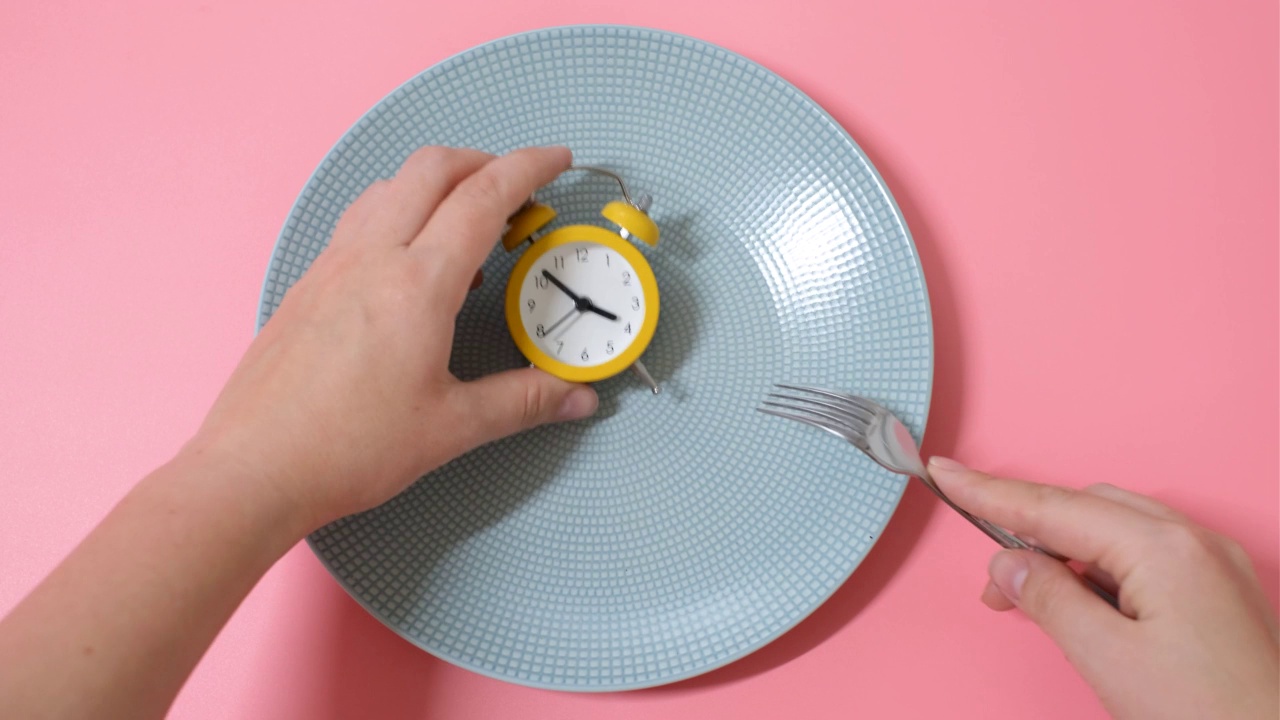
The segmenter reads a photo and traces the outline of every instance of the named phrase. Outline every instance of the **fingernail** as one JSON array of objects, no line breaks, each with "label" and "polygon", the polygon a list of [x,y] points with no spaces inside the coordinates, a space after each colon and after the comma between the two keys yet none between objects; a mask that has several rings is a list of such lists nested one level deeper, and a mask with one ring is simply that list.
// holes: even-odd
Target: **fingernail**
[{"label": "fingernail", "polygon": [[989,566],[989,574],[998,589],[1011,601],[1017,603],[1019,599],[1030,569],[1028,561],[1021,553],[1009,551],[1003,551],[993,556]]},{"label": "fingernail", "polygon": [[576,420],[591,416],[595,413],[598,405],[598,396],[592,388],[583,386],[573,390],[563,400],[558,413],[557,419],[561,421]]},{"label": "fingernail", "polygon": [[955,472],[963,471],[967,469],[964,465],[952,459],[940,456],[935,456],[930,458],[929,463],[930,468],[946,471]]}]

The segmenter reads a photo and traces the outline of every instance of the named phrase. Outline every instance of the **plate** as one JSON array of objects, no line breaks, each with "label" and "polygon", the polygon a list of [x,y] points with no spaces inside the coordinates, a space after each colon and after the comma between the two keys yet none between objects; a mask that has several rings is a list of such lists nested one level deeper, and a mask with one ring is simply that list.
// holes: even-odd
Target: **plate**
[{"label": "plate", "polygon": [[[355,599],[395,632],[445,661],[517,684],[576,691],[633,689],[678,681],[724,665],[769,643],[811,613],[847,579],[881,535],[906,484],[826,433],[753,412],[772,383],[793,382],[853,390],[886,403],[919,436],[926,418],[932,379],[932,330],[926,288],[914,246],[897,205],[865,154],[825,111],[777,75],[737,54],[689,37],[630,27],[583,26],[534,31],[473,48],[423,72],[380,101],[338,141],[309,179],[286,221],[266,273],[258,320],[260,327],[327,242],[342,210],[373,180],[390,176],[413,149],[426,144],[473,146],[497,153],[528,145],[562,143],[574,148],[576,162],[608,166],[654,198],[651,213],[664,232],[661,245],[646,251],[662,289],[663,315],[644,361],[665,390],[656,397],[628,373],[599,384],[602,411],[592,420],[533,431],[478,449],[429,475],[383,506],[327,525],[308,538],[316,554]],[[515,259],[498,248],[485,263],[485,284],[469,298],[459,316],[452,369],[464,379],[522,365],[502,315],[503,286]],[[538,194],[561,213],[558,223],[600,223],[599,209],[618,192],[607,180],[571,172]]]}]

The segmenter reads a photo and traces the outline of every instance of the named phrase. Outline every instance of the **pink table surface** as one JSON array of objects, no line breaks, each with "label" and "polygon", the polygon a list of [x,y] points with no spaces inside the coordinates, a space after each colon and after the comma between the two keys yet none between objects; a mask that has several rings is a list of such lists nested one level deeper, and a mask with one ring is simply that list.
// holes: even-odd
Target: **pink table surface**
[{"label": "pink table surface", "polygon": [[[927,448],[995,471],[1073,485],[1103,480],[1151,494],[1244,541],[1274,602],[1278,592],[1278,245],[1278,21],[1275,3],[807,2],[742,2],[535,0],[460,2],[129,2],[8,4],[0,17],[0,612],[13,606],[109,509],[137,478],[167,458],[188,437],[251,338],[259,287],[274,239],[296,194],[324,153],[365,110],[405,79],[455,52],[503,35],[550,25],[603,22],[646,25],[694,35],[762,62],[809,93],[843,123],[877,164],[902,207],[923,257],[935,314],[937,369]],[[991,543],[913,484],[886,535],[850,581],[814,615],[768,648],[718,671],[673,686],[624,694],[578,695],[522,688],[460,670],[415,649],[362,612],[301,545],[265,576],[202,662],[172,711],[177,718],[500,717],[1098,717],[1104,711],[1058,652],[1025,618],[991,613],[977,603]]]}]

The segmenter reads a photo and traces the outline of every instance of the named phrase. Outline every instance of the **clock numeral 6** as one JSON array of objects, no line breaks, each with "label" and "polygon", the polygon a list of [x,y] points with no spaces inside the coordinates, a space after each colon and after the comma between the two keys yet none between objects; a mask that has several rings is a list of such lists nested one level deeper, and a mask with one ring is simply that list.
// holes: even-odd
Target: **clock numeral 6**
[{"label": "clock numeral 6", "polygon": [[640,299],[634,295],[631,299],[631,307],[634,311],[640,309]]},{"label": "clock numeral 6", "polygon": [[606,342],[606,353],[610,355],[614,353],[614,343],[610,340]]},{"label": "clock numeral 6", "polygon": [[536,327],[536,335],[539,339],[545,337],[546,333],[545,329],[543,324],[538,324]]},{"label": "clock numeral 6", "polygon": [[588,352],[586,348],[584,348],[580,355],[581,360],[588,361],[589,357]]}]

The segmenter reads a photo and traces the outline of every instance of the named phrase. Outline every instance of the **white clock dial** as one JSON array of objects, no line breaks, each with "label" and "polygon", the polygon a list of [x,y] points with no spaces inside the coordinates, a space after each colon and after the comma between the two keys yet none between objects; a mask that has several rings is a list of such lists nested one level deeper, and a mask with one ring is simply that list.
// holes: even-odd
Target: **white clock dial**
[{"label": "white clock dial", "polygon": [[526,334],[549,356],[568,365],[582,367],[600,365],[614,359],[634,341],[645,320],[647,306],[645,296],[634,268],[618,253],[594,242],[579,241],[558,246],[543,253],[533,264],[523,281],[520,291],[520,315]]}]

